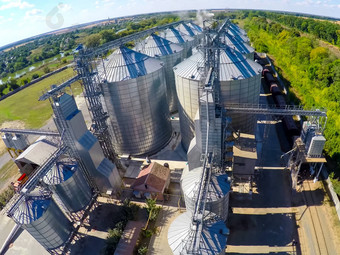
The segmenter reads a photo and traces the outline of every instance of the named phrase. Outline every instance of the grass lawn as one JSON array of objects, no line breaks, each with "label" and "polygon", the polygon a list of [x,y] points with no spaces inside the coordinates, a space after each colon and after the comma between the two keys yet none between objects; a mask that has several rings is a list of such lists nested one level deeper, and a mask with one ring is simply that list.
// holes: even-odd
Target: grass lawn
[{"label": "grass lawn", "polygon": [[[56,84],[56,85],[60,84],[65,81],[74,76],[75,74],[72,68],[69,68],[61,72],[53,75],[11,96],[0,102],[0,125],[6,121],[10,121],[19,120],[25,123],[25,128],[32,128],[36,129],[42,127],[45,123],[52,115],[52,110],[49,101],[38,101],[39,97],[43,94],[43,91],[49,89],[51,85]],[[72,90],[76,94],[80,94],[81,90],[79,82],[73,84],[74,89]]]}]

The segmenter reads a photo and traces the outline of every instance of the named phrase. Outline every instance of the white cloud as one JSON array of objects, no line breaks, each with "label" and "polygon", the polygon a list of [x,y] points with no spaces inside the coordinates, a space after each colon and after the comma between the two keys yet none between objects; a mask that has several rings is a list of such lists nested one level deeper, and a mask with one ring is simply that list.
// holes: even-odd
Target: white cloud
[{"label": "white cloud", "polygon": [[31,10],[26,12],[26,16],[35,16],[42,13],[43,11],[39,9],[33,9]]},{"label": "white cloud", "polygon": [[32,23],[40,22],[44,20],[46,18],[42,15],[43,11],[39,9],[33,9],[29,11],[26,11],[23,21],[26,22],[28,21]]},{"label": "white cloud", "polygon": [[62,12],[68,12],[72,8],[70,4],[67,4],[61,3],[58,5],[58,9]]},{"label": "white cloud", "polygon": [[6,4],[4,4],[0,6],[0,10],[4,10],[13,8],[17,8],[21,9],[30,8],[34,7],[34,4],[31,4],[25,1],[19,0],[2,0],[2,2]]}]

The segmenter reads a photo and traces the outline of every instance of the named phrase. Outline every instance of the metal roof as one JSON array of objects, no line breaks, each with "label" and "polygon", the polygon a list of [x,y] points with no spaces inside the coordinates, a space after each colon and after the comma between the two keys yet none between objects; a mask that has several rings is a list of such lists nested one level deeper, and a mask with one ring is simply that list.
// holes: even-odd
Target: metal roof
[{"label": "metal roof", "polygon": [[243,35],[239,33],[235,30],[229,27],[227,33],[235,37],[238,41],[243,41],[241,42],[248,43],[250,41],[248,37],[245,35]]},{"label": "metal roof", "polygon": [[[210,183],[209,184],[209,188],[207,196],[207,202],[216,201],[227,195],[230,190],[230,184],[228,180],[228,176],[220,174],[212,174]],[[203,169],[200,167],[190,171],[182,178],[181,183],[181,187],[184,195],[190,197],[194,198],[194,197],[198,190],[199,186],[198,186],[201,180],[202,173]]]},{"label": "metal roof", "polygon": [[174,43],[177,43],[182,44],[188,41],[193,41],[194,39],[194,37],[188,35],[172,27],[171,27],[162,32],[160,32],[160,36]]},{"label": "metal roof", "polygon": [[66,164],[62,162],[57,162],[43,178],[43,181],[47,184],[52,185],[56,185],[66,181],[72,176],[77,169],[77,164]]},{"label": "metal roof", "polygon": [[203,32],[203,29],[198,25],[192,22],[189,22],[188,25],[189,26],[191,27],[198,32],[201,33]]},{"label": "metal roof", "polygon": [[137,44],[134,50],[141,52],[149,56],[153,57],[164,56],[172,54],[177,52],[181,52],[184,48],[166,39],[154,34],[152,34],[149,36],[143,41]]},{"label": "metal roof", "polygon": [[242,29],[234,23],[230,23],[230,27],[236,32],[242,35],[247,35],[247,32],[246,34],[245,30]]},{"label": "metal roof", "polygon": [[179,25],[175,28],[178,30],[183,33],[192,37],[197,36],[195,35],[200,34],[203,32],[200,32],[193,28],[193,26],[188,25],[190,24],[183,23]]},{"label": "metal roof", "polygon": [[108,83],[109,82],[117,82],[125,80],[132,79],[151,73],[158,70],[163,67],[160,61],[144,54],[135,51],[125,47],[121,47],[114,52],[104,60],[105,70],[101,64],[97,67],[102,76],[105,72]]},{"label": "metal roof", "polygon": [[33,163],[40,166],[58,149],[54,146],[47,142],[47,141],[43,139],[38,141],[37,141],[31,145],[22,153],[14,160],[17,161],[28,163]]},{"label": "metal roof", "polygon": [[22,202],[16,210],[13,215],[13,218],[18,222],[22,224],[28,224],[40,218],[48,208],[51,202],[51,194],[50,192],[47,196],[42,193],[44,192],[37,188],[29,194],[27,198]]},{"label": "metal roof", "polygon": [[226,33],[226,36],[224,37],[225,41],[225,44],[234,49],[242,53],[243,54],[247,54],[255,51],[255,49],[249,45],[240,40],[236,37],[230,34],[231,33]]},{"label": "metal roof", "polygon": [[[228,47],[224,50],[221,50],[220,59],[220,80],[223,81],[236,80],[248,78],[258,75],[262,72],[262,66],[251,60],[248,59],[239,52]],[[204,54],[200,51],[199,51],[174,67],[175,75],[185,78],[195,80],[201,80],[201,76],[203,71],[204,63]]]},{"label": "metal roof", "polygon": [[[216,254],[223,254],[226,246],[227,240],[227,236],[223,234],[227,232],[226,226],[223,221],[204,221],[204,223],[199,245],[199,253],[197,253],[201,255]],[[194,230],[192,228],[192,213],[186,212],[177,217],[172,223],[169,228],[168,233],[168,241],[169,245],[172,250],[174,255],[183,255],[188,254],[184,248],[187,243],[193,242],[193,234]]]}]

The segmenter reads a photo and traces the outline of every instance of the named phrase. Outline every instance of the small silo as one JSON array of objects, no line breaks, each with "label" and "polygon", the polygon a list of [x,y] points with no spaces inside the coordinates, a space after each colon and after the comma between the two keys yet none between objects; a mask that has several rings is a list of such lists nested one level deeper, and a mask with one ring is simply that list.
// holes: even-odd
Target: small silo
[{"label": "small silo", "polygon": [[248,58],[254,60],[254,57],[255,49],[248,44],[242,41],[238,41],[240,40],[236,38],[238,37],[233,36],[229,33],[226,33],[224,38],[221,40],[227,45],[231,48],[238,51],[244,55]]},{"label": "small silo", "polygon": [[62,212],[54,201],[52,200],[51,195],[45,194],[39,190],[33,190],[19,206],[12,217],[19,224],[26,230],[47,250],[52,250],[64,245],[70,236],[73,228],[71,223]]},{"label": "small silo", "polygon": [[14,148],[18,150],[25,150],[29,145],[27,138],[25,135],[17,134],[15,134],[12,139],[12,141],[15,147]]},{"label": "small silo", "polygon": [[[228,215],[229,199],[230,183],[228,180],[228,175],[222,174],[212,173],[209,185],[208,192],[206,200],[206,210],[215,214],[225,221],[226,221]],[[187,211],[194,213],[196,202],[197,197],[196,196],[198,192],[203,170],[201,166],[186,173],[181,180],[181,188],[184,198],[186,206]]]},{"label": "small silo", "polygon": [[150,155],[157,152],[165,146],[171,137],[172,131],[169,115],[169,108],[167,103],[165,78],[163,65],[161,61],[141,53],[132,50],[125,47],[120,47],[104,61],[104,68],[99,68],[100,75],[107,81],[102,84],[102,91],[113,131],[113,141],[115,149],[118,154],[143,155]]},{"label": "small silo", "polygon": [[7,148],[15,148],[14,144],[12,140],[13,139],[13,135],[9,133],[5,133],[2,137],[2,139]]},{"label": "small silo", "polygon": [[158,59],[164,63],[165,75],[166,84],[167,88],[167,97],[169,105],[169,109],[171,113],[177,111],[177,99],[173,67],[179,63],[183,60],[183,49],[182,47],[154,34],[153,33],[142,42],[137,44],[135,50],[149,56],[154,57]]},{"label": "small silo", "polygon": [[83,174],[77,163],[57,162],[43,178],[43,180],[46,184],[50,186],[53,191],[57,194],[63,203],[70,212],[76,212],[85,208],[90,203],[92,196],[92,191]]},{"label": "small silo", "polygon": [[178,44],[182,46],[184,50],[183,51],[183,56],[184,58],[188,57],[192,55],[192,47],[195,46],[196,42],[194,37],[188,35],[178,30],[173,27],[171,27],[162,32],[160,32],[160,36],[174,43]]},{"label": "small silo", "polygon": [[192,244],[198,239],[194,240],[194,235],[193,235],[195,228],[192,224],[192,215],[190,212],[186,212],[179,215],[172,223],[169,228],[168,233],[168,243],[174,255],[200,254],[201,255],[213,255],[225,254],[225,251],[227,243],[227,238],[228,230],[225,224],[222,220],[218,220],[208,219],[203,222],[203,226],[200,238],[199,239],[199,246],[198,244],[199,253],[193,253]]}]

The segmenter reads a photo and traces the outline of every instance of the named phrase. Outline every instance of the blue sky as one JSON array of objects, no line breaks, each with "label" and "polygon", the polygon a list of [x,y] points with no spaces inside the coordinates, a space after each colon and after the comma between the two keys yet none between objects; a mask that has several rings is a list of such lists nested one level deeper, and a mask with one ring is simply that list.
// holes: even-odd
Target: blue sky
[{"label": "blue sky", "polygon": [[180,10],[215,8],[241,8],[260,9],[283,10],[330,16],[340,18],[340,0],[269,0],[265,1],[257,0],[213,0],[209,1],[205,0],[99,0],[95,1],[85,0],[0,0],[0,46],[35,35],[60,28],[95,20],[149,12]]}]

